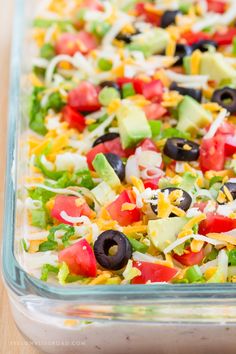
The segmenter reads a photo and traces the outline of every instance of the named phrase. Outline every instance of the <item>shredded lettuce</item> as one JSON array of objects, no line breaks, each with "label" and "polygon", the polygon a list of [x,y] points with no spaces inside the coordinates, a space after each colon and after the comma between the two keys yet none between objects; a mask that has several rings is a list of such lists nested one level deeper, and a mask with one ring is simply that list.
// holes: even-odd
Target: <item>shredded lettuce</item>
[{"label": "shredded lettuce", "polygon": [[84,187],[90,190],[95,187],[94,186],[94,182],[93,182],[91,174],[89,170],[82,170],[76,172],[72,174],[70,172],[66,171],[67,172],[62,172],[62,174],[55,184],[51,182],[46,180],[45,185],[55,188],[66,188],[72,186],[77,186]]},{"label": "shredded lettuce", "polygon": [[34,189],[28,189],[28,193],[31,198],[35,200],[40,200],[44,206],[51,198],[55,196],[56,194],[52,192],[42,188],[37,187]]},{"label": "shredded lettuce", "polygon": [[42,162],[42,156],[44,155],[37,155],[35,159],[35,166],[40,169],[44,176],[45,176],[49,178],[54,180],[58,180],[63,175],[64,171],[52,171],[47,169],[46,167]]},{"label": "shredded lettuce", "polygon": [[48,240],[40,244],[39,249],[39,251],[43,252],[46,251],[50,250],[54,250],[58,247],[58,243],[55,239],[55,235],[56,231],[65,231],[61,239],[64,246],[65,247],[69,246],[69,241],[70,237],[74,235],[75,231],[74,227],[67,224],[59,224],[59,225],[52,227],[49,231],[48,237],[47,238]]},{"label": "shredded lettuce", "polygon": [[68,20],[61,20],[42,18],[35,18],[34,23],[33,21],[33,25],[34,27],[43,28],[48,28],[52,26],[53,24],[57,24],[58,27],[63,31],[65,31],[73,27],[73,25],[72,21]]},{"label": "shredded lettuce", "polygon": [[41,271],[41,275],[40,279],[43,281],[47,281],[49,273],[53,273],[58,274],[59,270],[59,267],[54,266],[50,264],[44,264],[42,267]]},{"label": "shredded lettuce", "polygon": [[33,226],[38,227],[43,229],[46,228],[48,222],[48,218],[47,211],[43,208],[39,208],[41,209],[37,209],[31,210],[31,214],[32,222],[31,222]]},{"label": "shredded lettuce", "polygon": [[40,104],[40,98],[39,96],[42,91],[45,90],[45,87],[34,87],[31,97],[30,117],[30,122],[29,124],[31,129],[37,133],[41,135],[45,135],[47,133],[47,129],[44,123],[45,115],[45,113]]},{"label": "shredded lettuce", "polygon": [[97,123],[90,124],[92,125],[88,125],[88,128],[87,128],[89,132],[92,132],[94,130],[109,117],[107,116],[109,115],[105,114],[99,118],[96,122]]},{"label": "shredded lettuce", "polygon": [[123,273],[123,274],[125,281],[125,282],[129,283],[132,279],[141,274],[141,272],[138,268],[134,267],[133,268],[133,264],[132,260],[129,260]]}]

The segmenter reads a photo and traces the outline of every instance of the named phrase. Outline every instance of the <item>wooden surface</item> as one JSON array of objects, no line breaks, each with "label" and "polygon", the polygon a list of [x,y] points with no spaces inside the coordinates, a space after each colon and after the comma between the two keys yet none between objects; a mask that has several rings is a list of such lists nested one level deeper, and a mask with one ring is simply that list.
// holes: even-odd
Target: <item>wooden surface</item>
[{"label": "wooden surface", "polygon": [[[3,223],[2,219],[3,203],[3,187],[5,164],[5,159],[6,151],[5,147],[6,141],[6,131],[7,109],[8,87],[8,75],[11,38],[11,31],[13,8],[13,0],[0,0],[0,62],[1,73],[0,84],[0,222],[0,229]],[[9,354],[40,354],[37,350],[32,347],[26,342],[18,331],[13,321],[8,302],[7,296],[0,278],[0,353]]]}]

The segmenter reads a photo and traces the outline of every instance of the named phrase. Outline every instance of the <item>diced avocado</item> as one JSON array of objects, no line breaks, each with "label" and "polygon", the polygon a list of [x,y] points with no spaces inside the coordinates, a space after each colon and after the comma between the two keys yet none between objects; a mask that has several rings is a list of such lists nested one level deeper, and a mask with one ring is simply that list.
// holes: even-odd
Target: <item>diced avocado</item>
[{"label": "diced avocado", "polygon": [[200,66],[200,74],[204,75],[208,75],[210,80],[213,80],[219,82],[224,79],[231,79],[236,78],[236,70],[228,63],[227,62],[221,53],[216,53],[205,52],[202,56]]},{"label": "diced avocado", "polygon": [[211,116],[210,112],[206,111],[198,102],[191,97],[187,96],[185,96],[183,100],[180,103],[178,107],[178,118],[179,120],[177,125],[177,129],[184,131],[192,132],[196,132],[201,128],[206,126],[210,124],[212,120],[212,116]]},{"label": "diced avocado", "polygon": [[182,175],[182,180],[178,187],[188,192],[192,191],[194,188],[195,183],[198,177],[197,175],[193,175],[191,172],[185,172],[183,176]]},{"label": "diced avocado", "polygon": [[110,185],[103,181],[104,182],[99,183],[96,187],[91,190],[95,198],[100,205],[106,205],[115,200],[116,194],[112,189],[110,186]]},{"label": "diced avocado", "polygon": [[121,138],[122,147],[125,148],[135,145],[139,142],[145,138],[151,138],[152,134],[151,129],[146,118],[145,114],[141,108],[132,105],[128,106],[123,104],[118,110],[116,115],[117,115],[119,130]]},{"label": "diced avocado", "polygon": [[155,28],[147,31],[139,35],[134,36],[132,42],[128,47],[131,51],[142,51],[146,58],[147,57],[151,56],[151,55],[160,53],[164,51],[167,45],[170,38],[168,33],[166,30],[159,28]]},{"label": "diced avocado", "polygon": [[120,180],[112,167],[109,163],[104,154],[100,153],[98,154],[97,154],[92,163],[93,166],[96,171],[99,175],[107,184],[113,188],[115,188],[119,187],[121,183]]},{"label": "diced avocado", "polygon": [[191,71],[191,57],[189,56],[185,56],[183,59],[183,67],[186,74],[190,75]]},{"label": "diced avocado", "polygon": [[166,218],[154,220],[150,220],[148,223],[148,236],[149,238],[152,242],[155,247],[161,251],[162,251],[171,243],[175,241],[178,234],[184,226],[188,221],[189,219],[185,217],[175,217],[171,218]]},{"label": "diced avocado", "polygon": [[185,172],[182,177],[181,182],[175,183],[176,184],[171,183],[170,179],[163,177],[159,180],[158,184],[159,188],[164,189],[162,188],[176,187],[180,188],[186,191],[186,192],[190,192],[194,190],[195,186],[195,183],[198,177],[196,174],[196,176],[194,175],[190,172]]}]

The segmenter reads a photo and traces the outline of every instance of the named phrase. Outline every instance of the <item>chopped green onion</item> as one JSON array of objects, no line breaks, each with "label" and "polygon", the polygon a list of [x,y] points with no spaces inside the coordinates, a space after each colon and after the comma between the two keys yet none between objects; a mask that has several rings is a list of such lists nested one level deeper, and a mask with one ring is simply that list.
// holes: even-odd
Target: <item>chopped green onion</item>
[{"label": "chopped green onion", "polygon": [[188,14],[189,10],[191,6],[191,3],[185,2],[179,5],[179,10],[184,14]]},{"label": "chopped green onion", "polygon": [[155,120],[149,120],[148,122],[151,129],[152,135],[152,137],[156,137],[160,134],[162,123],[161,121]]},{"label": "chopped green onion", "polygon": [[22,239],[21,240],[21,244],[24,251],[27,252],[28,251],[27,244],[24,238]]},{"label": "chopped green onion", "polygon": [[174,137],[188,139],[190,138],[190,134],[186,132],[181,131],[175,128],[168,128],[164,130],[161,134],[161,138],[170,138]]},{"label": "chopped green onion", "polygon": [[198,232],[199,226],[200,225],[197,224],[193,225],[192,229],[194,234],[197,234]]},{"label": "chopped green onion", "polygon": [[222,182],[223,178],[224,177],[219,176],[215,176],[211,178],[209,182],[209,188],[210,188],[216,183]]},{"label": "chopped green onion", "polygon": [[144,253],[148,250],[148,246],[142,243],[131,237],[127,237],[132,247],[133,251],[137,251],[143,253]]},{"label": "chopped green onion", "polygon": [[103,71],[107,71],[111,70],[113,65],[112,61],[105,58],[100,58],[98,61],[98,68]]},{"label": "chopped green onion", "polygon": [[98,98],[99,98],[99,102],[104,106],[105,106],[109,105],[111,101],[115,99],[120,98],[120,94],[119,93],[115,88],[109,87],[104,87],[100,92]]},{"label": "chopped green onion", "polygon": [[66,104],[63,101],[61,96],[59,92],[54,92],[49,96],[48,101],[46,107],[47,111],[48,109],[52,109],[56,111],[57,112],[61,111],[62,107]]},{"label": "chopped green onion", "polygon": [[235,55],[236,55],[236,36],[234,36],[232,44],[233,44],[232,49],[232,54]]},{"label": "chopped green onion", "polygon": [[199,266],[197,265],[195,265],[187,269],[186,273],[185,274],[186,277],[190,283],[196,282],[202,279],[202,273]]},{"label": "chopped green onion", "polygon": [[46,43],[41,47],[40,51],[40,55],[41,57],[49,60],[53,58],[56,54],[54,46],[50,43]]},{"label": "chopped green onion", "polygon": [[232,264],[230,265],[235,266],[236,264],[236,249],[234,249],[230,251],[228,255],[229,259],[229,264]]},{"label": "chopped green onion", "polygon": [[122,88],[122,97],[124,98],[135,95],[136,93],[132,83],[127,83],[123,85]]},{"label": "chopped green onion", "polygon": [[90,31],[95,35],[100,38],[104,37],[104,35],[108,32],[111,27],[107,22],[93,21],[90,25]]}]

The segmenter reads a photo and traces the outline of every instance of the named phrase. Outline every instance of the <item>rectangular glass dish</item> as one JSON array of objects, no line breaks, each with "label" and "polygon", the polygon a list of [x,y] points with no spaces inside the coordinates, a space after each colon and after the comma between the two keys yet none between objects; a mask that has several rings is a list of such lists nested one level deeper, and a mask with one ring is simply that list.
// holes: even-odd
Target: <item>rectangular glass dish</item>
[{"label": "rectangular glass dish", "polygon": [[31,68],[31,49],[29,37],[36,2],[28,0],[16,0],[11,66],[11,81],[9,101],[8,150],[6,177],[5,210],[2,255],[3,274],[16,324],[26,338],[47,353],[91,353],[143,353],[145,350],[155,354],[158,347],[158,353],[190,353],[192,349],[199,354],[209,352],[235,354],[236,314],[236,284],[170,284],[102,286],[61,286],[43,282],[28,274],[20,265],[21,250],[18,244],[18,235],[24,231],[24,212],[20,203],[26,197],[21,192],[23,178],[26,168],[24,132],[26,131],[28,117],[27,110],[27,98],[29,91],[26,76]]}]

